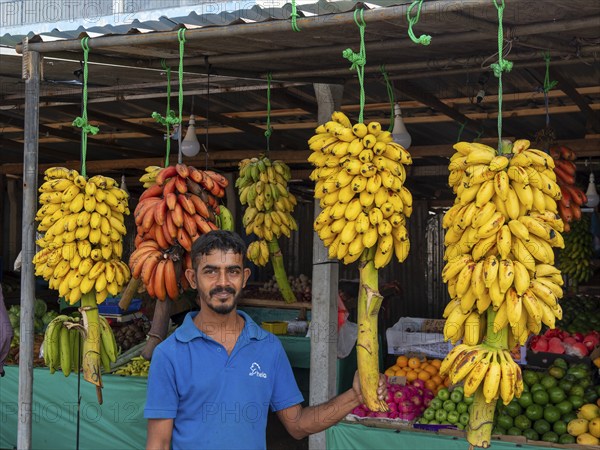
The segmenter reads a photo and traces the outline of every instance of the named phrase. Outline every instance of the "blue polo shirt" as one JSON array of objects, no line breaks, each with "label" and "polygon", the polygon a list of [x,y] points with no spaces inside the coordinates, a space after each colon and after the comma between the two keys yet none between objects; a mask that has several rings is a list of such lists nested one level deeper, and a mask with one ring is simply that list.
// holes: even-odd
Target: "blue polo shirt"
[{"label": "blue polo shirt", "polygon": [[230,356],[224,347],[198,329],[193,321],[197,312],[188,313],[182,325],[154,350],[148,379],[147,400],[143,416],[148,419],[173,418],[172,449],[265,449],[267,416],[269,409],[276,411],[301,403],[303,399],[295,380],[288,358],[278,338],[260,327],[245,312],[237,311],[245,319],[245,325]]}]

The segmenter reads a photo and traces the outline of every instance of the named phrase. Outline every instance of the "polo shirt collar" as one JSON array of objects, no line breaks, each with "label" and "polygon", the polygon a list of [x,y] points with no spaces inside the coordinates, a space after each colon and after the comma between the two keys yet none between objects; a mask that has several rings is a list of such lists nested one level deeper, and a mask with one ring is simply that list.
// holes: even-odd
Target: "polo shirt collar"
[{"label": "polo shirt collar", "polygon": [[[182,325],[175,330],[175,337],[182,342],[189,342],[196,338],[210,339],[209,337],[196,326],[193,320],[199,311],[194,311],[187,314]],[[241,335],[244,336],[248,339],[261,340],[268,337],[268,332],[255,323],[247,313],[237,310],[238,314],[243,317],[245,321],[245,325]]]}]

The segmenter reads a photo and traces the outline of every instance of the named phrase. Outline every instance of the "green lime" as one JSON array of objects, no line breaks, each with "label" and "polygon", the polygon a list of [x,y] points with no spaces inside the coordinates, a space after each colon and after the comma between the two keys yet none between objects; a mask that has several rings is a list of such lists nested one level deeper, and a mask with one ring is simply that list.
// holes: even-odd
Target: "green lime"
[{"label": "green lime", "polygon": [[523,392],[517,401],[521,407],[526,408],[533,403],[532,394],[529,392]]},{"label": "green lime", "polygon": [[585,403],[583,398],[580,396],[571,395],[569,398],[570,403],[572,404],[574,409],[578,409]]},{"label": "green lime", "polygon": [[562,388],[565,392],[569,392],[572,388],[574,384],[572,383],[574,382],[565,379],[561,379],[559,382],[558,386]]},{"label": "green lime", "polygon": [[552,424],[557,421],[560,420],[561,414],[560,410],[555,406],[553,405],[547,405],[544,409],[543,417],[546,420],[551,424]]},{"label": "green lime", "polygon": [[558,442],[560,444],[575,444],[576,442],[576,438],[573,436],[567,433],[560,435]]},{"label": "green lime", "polygon": [[434,419],[433,419],[429,421],[429,424],[432,425],[439,425],[440,423],[440,422]]},{"label": "green lime", "polygon": [[507,434],[507,430],[501,427],[495,426],[492,431],[492,435],[505,435]]},{"label": "green lime", "polygon": [[537,390],[537,391],[533,393],[533,402],[539,405],[544,406],[548,404],[549,400],[549,396],[547,392],[542,388],[542,390]]},{"label": "green lime", "polygon": [[545,391],[545,389],[544,387],[540,382],[536,383],[531,386],[530,387],[530,392],[533,393],[534,393],[541,390],[541,391]]},{"label": "green lime", "polygon": [[553,365],[564,369],[567,370],[568,368],[568,363],[562,358],[558,358],[554,360]]},{"label": "green lime", "polygon": [[513,418],[518,416],[522,412],[522,408],[517,401],[513,400],[509,404],[505,406],[504,410],[509,416],[513,417]]},{"label": "green lime", "polygon": [[530,428],[528,429],[523,431],[522,435],[528,439],[529,440],[539,440],[539,434],[534,430]]},{"label": "green lime", "polygon": [[496,424],[496,426],[500,427],[506,430],[514,426],[514,422],[512,417],[507,414],[502,413],[502,414],[497,415]]},{"label": "green lime", "polygon": [[458,403],[456,407],[456,411],[460,414],[467,412],[468,406],[464,401],[462,401]]},{"label": "green lime", "polygon": [[532,423],[530,419],[526,416],[524,415],[520,415],[515,418],[514,419],[514,426],[520,429],[520,430],[524,430],[530,428]]},{"label": "green lime", "polygon": [[568,413],[563,415],[560,419],[568,424],[571,420],[573,420],[577,418],[577,413],[574,411],[572,411]]},{"label": "green lime", "polygon": [[565,376],[566,372],[566,370],[560,367],[556,366],[552,366],[548,371],[549,375],[556,379],[561,379]]},{"label": "green lime", "polygon": [[552,430],[559,436],[565,433],[567,433],[567,423],[561,420],[559,420],[553,423]]},{"label": "green lime", "polygon": [[456,424],[457,429],[461,430],[465,430],[466,426],[461,423],[460,422]]},{"label": "green lime", "polygon": [[544,411],[542,405],[532,404],[526,408],[525,413],[526,417],[533,421],[540,419],[543,417],[543,413]]},{"label": "green lime", "polygon": [[544,441],[555,443],[558,443],[559,436],[554,432],[552,431],[548,431],[542,435],[541,440]]},{"label": "green lime", "polygon": [[551,403],[556,404],[566,400],[567,396],[565,392],[559,387],[555,386],[548,389],[547,392],[549,396],[549,399]]},{"label": "green lime", "polygon": [[557,386],[558,382],[556,378],[555,378],[550,375],[543,375],[540,381],[540,384],[547,390],[552,387]]},{"label": "green lime", "polygon": [[583,398],[586,403],[596,403],[597,400],[599,396],[598,395],[594,387],[590,386],[589,386],[585,391]]},{"label": "green lime", "polygon": [[439,421],[440,422],[447,420],[447,413],[444,409],[440,409],[435,411],[435,420]]},{"label": "green lime", "polygon": [[516,427],[510,427],[506,432],[507,435],[516,436],[520,436],[522,430]]},{"label": "green lime", "polygon": [[418,423],[423,424],[429,424],[429,420],[425,419],[426,418],[422,418],[418,420]]},{"label": "green lime", "polygon": [[540,420],[535,421],[533,425],[533,429],[539,434],[542,435],[547,432],[551,430],[551,426],[547,421],[543,419],[538,419]]},{"label": "green lime", "polygon": [[474,396],[469,396],[471,397],[464,396],[463,398],[463,402],[467,404],[467,405],[471,405],[472,404],[474,400]]},{"label": "green lime", "polygon": [[535,385],[534,384],[538,383],[539,379],[538,373],[531,370],[524,370],[522,374],[523,382],[529,386]]},{"label": "green lime", "polygon": [[[573,405],[569,400],[565,400],[561,402],[560,402],[555,405],[558,409],[560,411],[561,415],[562,416],[572,411],[573,411]],[[558,433],[561,434],[563,433]]]},{"label": "green lime", "polygon": [[573,385],[571,389],[569,391],[569,395],[572,396],[576,396],[583,397],[585,392],[585,388],[580,385]]}]

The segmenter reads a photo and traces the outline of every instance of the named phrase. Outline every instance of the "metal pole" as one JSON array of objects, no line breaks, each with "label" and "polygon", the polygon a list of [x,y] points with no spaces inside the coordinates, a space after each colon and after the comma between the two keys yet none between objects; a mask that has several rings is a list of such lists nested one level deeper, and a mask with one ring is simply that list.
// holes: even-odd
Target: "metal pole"
[{"label": "metal pole", "polygon": [[[310,365],[310,406],[326,402],[336,394],[337,352],[337,308],[339,264],[337,260],[329,260],[328,251],[316,233],[313,233],[312,305],[310,331],[311,342]],[[318,123],[324,123],[330,119],[332,112],[341,106],[343,90],[343,85],[314,84],[314,88],[318,105]],[[326,440],[325,431],[309,436],[309,450],[326,450]],[[318,200],[314,201],[315,218],[321,210]]]},{"label": "metal pole", "polygon": [[31,449],[33,380],[33,345],[35,284],[34,269],[32,261],[35,251],[35,221],[37,190],[39,103],[41,56],[38,52],[30,51],[25,59],[28,63],[25,85],[27,95],[25,103],[24,143],[23,192],[22,231],[21,307],[20,311],[20,348],[18,402],[18,411],[17,448],[23,450]]}]

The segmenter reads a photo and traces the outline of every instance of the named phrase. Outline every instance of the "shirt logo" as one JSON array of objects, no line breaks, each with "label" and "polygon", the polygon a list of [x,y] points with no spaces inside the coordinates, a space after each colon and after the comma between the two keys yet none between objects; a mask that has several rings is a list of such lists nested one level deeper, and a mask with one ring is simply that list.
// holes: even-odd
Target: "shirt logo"
[{"label": "shirt logo", "polygon": [[250,368],[250,371],[249,376],[256,376],[262,378],[267,378],[267,374],[264,372],[262,372],[259,364],[255,362],[253,362]]}]

